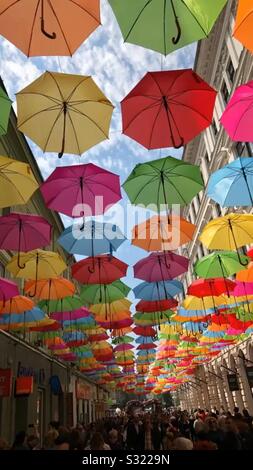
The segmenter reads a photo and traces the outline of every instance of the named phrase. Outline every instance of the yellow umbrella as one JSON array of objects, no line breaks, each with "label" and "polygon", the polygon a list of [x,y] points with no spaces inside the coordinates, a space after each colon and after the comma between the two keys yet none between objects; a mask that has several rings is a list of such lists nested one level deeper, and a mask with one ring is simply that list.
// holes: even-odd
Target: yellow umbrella
[{"label": "yellow umbrella", "polygon": [[230,213],[225,216],[213,220],[205,226],[199,238],[204,245],[211,250],[221,249],[222,250],[236,250],[245,245],[252,243],[253,237],[253,214],[242,214]]},{"label": "yellow umbrella", "polygon": [[116,314],[116,313],[128,311],[131,305],[130,301],[126,299],[121,299],[110,303],[106,303],[94,304],[89,307],[89,310],[93,313],[98,315],[101,316],[107,315],[109,311],[112,315]]},{"label": "yellow umbrella", "polygon": [[86,76],[47,72],[41,76],[17,94],[18,128],[34,141],[45,152],[58,152],[60,158],[64,152],[81,155],[85,151],[102,141],[108,138],[111,117],[114,108],[112,104],[98,87],[90,76]]},{"label": "yellow umbrella", "polygon": [[199,298],[188,294],[182,304],[182,308],[189,310],[201,310],[206,311],[204,310],[212,309],[218,306],[226,304],[228,298],[222,295],[218,297],[216,296],[207,296],[203,298]]},{"label": "yellow umbrella", "polygon": [[[39,279],[45,279],[53,277],[56,277],[62,273],[67,267],[65,263],[59,254],[54,252],[37,249],[21,255],[18,260],[18,255],[15,255],[7,265],[6,269],[12,273],[14,277],[20,278],[33,279],[37,281]],[[21,269],[19,265],[23,267]]]},{"label": "yellow umbrella", "polygon": [[26,204],[32,195],[38,188],[38,184],[34,177],[31,169],[29,165],[13,159],[4,156],[0,156],[0,206],[1,208],[13,206],[13,205]]}]

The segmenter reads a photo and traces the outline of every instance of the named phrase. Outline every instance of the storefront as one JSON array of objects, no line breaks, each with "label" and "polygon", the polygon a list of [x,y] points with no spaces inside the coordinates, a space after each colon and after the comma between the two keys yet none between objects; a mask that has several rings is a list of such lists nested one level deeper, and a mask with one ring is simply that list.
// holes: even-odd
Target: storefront
[{"label": "storefront", "polygon": [[93,408],[94,392],[95,386],[86,382],[81,379],[76,379],[76,392],[77,422],[87,424],[93,421]]}]

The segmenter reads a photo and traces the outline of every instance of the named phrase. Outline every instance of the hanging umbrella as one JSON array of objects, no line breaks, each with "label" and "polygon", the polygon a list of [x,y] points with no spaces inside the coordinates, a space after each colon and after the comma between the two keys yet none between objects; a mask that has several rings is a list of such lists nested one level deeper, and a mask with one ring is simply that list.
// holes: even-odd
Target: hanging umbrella
[{"label": "hanging umbrella", "polygon": [[[72,276],[79,282],[83,284],[109,284],[125,276],[128,267],[125,263],[114,257],[109,255],[101,255],[94,258],[91,257],[80,261],[72,265]],[[102,286],[101,291],[102,293]]]},{"label": "hanging umbrella", "polygon": [[88,338],[89,342],[94,342],[106,340],[108,339],[108,336],[105,329],[97,327],[93,330],[90,330],[86,333],[88,334]]},{"label": "hanging umbrella", "polygon": [[134,348],[135,347],[131,344],[126,343],[126,344],[123,343],[118,345],[114,348],[114,352],[121,352],[130,350]]},{"label": "hanging umbrella", "polygon": [[86,285],[81,287],[81,292],[80,296],[83,301],[89,304],[105,303],[110,302],[121,299],[127,296],[131,289],[125,284],[122,281],[118,280],[110,284],[105,284],[99,285],[101,284]]},{"label": "hanging umbrella", "polygon": [[109,303],[102,303],[90,305],[89,310],[93,313],[100,316],[104,316],[105,315],[109,312],[113,315],[113,313],[128,311],[130,308],[132,304],[131,303],[128,299],[122,299]]},{"label": "hanging umbrella", "polygon": [[[27,253],[27,254],[16,255],[12,257],[11,261],[7,264],[6,268],[12,273],[14,277],[21,278],[26,278],[35,280],[48,278],[55,277],[62,273],[67,267],[65,263],[59,254],[49,251],[45,251],[38,249]],[[21,264],[22,268],[19,268]]]},{"label": "hanging umbrella", "polygon": [[26,328],[30,326],[36,326],[36,324],[45,319],[45,313],[40,310],[41,309],[34,307],[36,308],[31,309],[31,310],[16,314],[17,313],[8,314],[4,314],[0,316],[0,328],[5,325],[6,326],[15,329],[21,329]]},{"label": "hanging umbrella", "polygon": [[221,118],[221,122],[224,127],[232,140],[242,142],[251,142],[253,139],[253,134],[250,123],[251,123],[253,115],[252,109],[253,101],[253,81],[251,81],[238,87],[233,94]]},{"label": "hanging umbrella", "polygon": [[166,300],[150,301],[141,300],[135,306],[137,311],[149,312],[158,311],[162,311],[170,309],[177,307],[178,303],[178,301],[174,299],[167,299],[169,300],[164,299]]},{"label": "hanging umbrella", "polygon": [[2,87],[0,87],[0,135],[4,135],[7,133],[8,127],[9,119],[12,103],[5,91],[4,91]]},{"label": "hanging umbrella", "polygon": [[199,297],[201,298],[207,296],[218,296],[224,293],[228,294],[233,292],[235,287],[235,283],[229,279],[219,278],[210,278],[208,279],[199,279],[192,282],[188,289],[187,293],[193,296]]},{"label": "hanging umbrella", "polygon": [[49,313],[56,312],[62,312],[66,311],[68,312],[82,308],[83,304],[80,298],[76,295],[72,296],[68,296],[63,298],[59,298],[48,300],[41,300],[38,304],[41,309]]},{"label": "hanging umbrella", "polygon": [[57,167],[40,188],[46,204],[49,208],[67,215],[71,217],[75,217],[97,215],[103,214],[108,207],[121,199],[121,193],[120,189],[119,176],[90,163],[89,164],[68,166]]},{"label": "hanging umbrella", "polygon": [[187,258],[170,252],[159,252],[155,253],[151,253],[148,257],[141,260],[134,265],[134,276],[140,279],[144,279],[145,281],[150,282],[170,280],[182,274],[187,271],[189,262]]},{"label": "hanging umbrella", "polygon": [[[225,278],[234,274],[242,270],[242,266],[238,259],[237,253],[230,251],[219,251],[210,254],[204,257],[195,264],[194,269],[196,274],[201,277],[208,278],[221,277]],[[246,267],[248,260],[247,256],[241,255],[241,260]]]},{"label": "hanging umbrella", "polygon": [[133,331],[136,335],[149,336],[153,338],[156,337],[156,332],[154,328],[146,326],[147,327],[144,327],[138,326],[134,328]]},{"label": "hanging umbrella", "polygon": [[50,318],[60,322],[68,321],[71,322],[75,322],[75,320],[90,317],[90,312],[84,307],[81,308],[76,310],[68,311],[62,311],[54,312],[50,314]]},{"label": "hanging umbrella", "polygon": [[[148,72],[128,95],[121,101],[122,117],[122,128],[124,134],[141,144],[148,149],[157,149],[169,147],[173,147],[178,148],[185,145],[204,130],[212,123],[213,111],[217,92],[195,73],[190,69],[168,71]],[[203,108],[203,102],[206,104]]]},{"label": "hanging umbrella", "polygon": [[[72,348],[79,348],[79,347],[87,344],[87,337],[83,332],[79,331],[74,331],[72,332],[64,332],[63,335],[63,339],[67,346],[67,347]],[[75,349],[73,352],[77,353],[76,352]]]},{"label": "hanging umbrella", "polygon": [[171,281],[149,282],[143,282],[136,286],[133,290],[136,298],[142,299],[146,301],[159,301],[163,299],[170,299],[175,296],[183,292],[183,285],[180,281],[176,280],[169,280]]},{"label": "hanging umbrella", "polygon": [[230,163],[212,174],[209,180],[207,192],[208,196],[218,203],[223,207],[242,206],[249,206],[253,205],[253,167],[252,158],[240,157]]},{"label": "hanging umbrella", "polygon": [[190,164],[172,157],[168,157],[137,165],[124,183],[123,187],[127,194],[132,204],[138,205],[139,204],[143,205],[156,204],[158,213],[160,210],[160,206],[166,207],[167,205],[176,204],[185,205],[191,201],[197,193],[203,189],[203,183],[199,167]]},{"label": "hanging umbrella", "polygon": [[[13,213],[0,217],[0,248],[7,250],[17,250],[20,257],[20,252],[27,252],[31,250],[49,245],[51,238],[52,227],[44,218],[37,215]],[[19,258],[18,262],[20,269],[22,269]]]},{"label": "hanging umbrella", "polygon": [[115,224],[96,222],[98,221],[86,221],[83,227],[77,224],[66,228],[57,241],[68,253],[89,256],[96,256],[100,254],[107,253],[111,254],[119,248],[122,243],[127,239]]},{"label": "hanging umbrella", "polygon": [[174,250],[178,249],[181,246],[189,242],[192,238],[196,227],[185,219],[181,218],[174,214],[169,217],[169,222],[167,216],[154,216],[142,223],[134,227],[132,231],[132,244],[141,248],[147,251]]},{"label": "hanging umbrella", "polygon": [[120,0],[108,0],[111,6],[119,24],[125,42],[136,44],[154,50],[166,55],[178,49],[208,36],[211,31],[216,20],[227,0],[215,0],[210,4],[198,0],[194,2],[187,0],[165,2],[161,0],[154,2],[152,0],[130,1],[127,5]]},{"label": "hanging umbrella", "polygon": [[24,0],[18,1],[6,0],[0,8],[0,34],[11,42],[29,57],[34,56],[71,56],[82,43],[100,24],[100,4],[99,0],[65,0],[62,2],[55,0],[31,0],[28,2]]},{"label": "hanging umbrella", "polygon": [[0,306],[0,314],[10,314],[15,313],[17,314],[22,313],[26,311],[31,310],[34,308],[34,302],[26,297],[24,296],[18,295],[11,298],[3,303],[1,301]]},{"label": "hanging umbrella", "polygon": [[[239,248],[245,245],[250,244],[253,238],[253,214],[244,214],[230,213],[226,215],[213,220],[206,224],[199,238],[202,243],[210,250],[220,249],[229,250],[236,250],[238,255],[238,259],[242,265],[244,263],[243,258],[239,252]],[[245,260],[246,266],[249,260]]]},{"label": "hanging umbrella", "polygon": [[225,296],[219,295],[221,296],[215,296],[213,295],[202,298],[197,297],[190,295],[187,295],[182,303],[182,307],[187,310],[199,310],[204,309],[202,310],[207,311],[211,309],[214,309],[219,306],[223,306],[225,305],[227,300]]},{"label": "hanging umbrella", "polygon": [[4,156],[0,156],[0,184],[1,188],[0,203],[1,208],[19,205],[20,204],[26,204],[38,187],[38,183],[37,183],[30,167],[30,166],[24,163]]},{"label": "hanging umbrella", "polygon": [[128,335],[123,335],[125,336],[116,337],[112,340],[112,344],[116,344],[129,343],[134,340],[133,339],[132,337]]},{"label": "hanging umbrella", "polygon": [[90,76],[75,75],[47,71],[16,95],[17,101],[18,129],[30,138],[45,152],[57,152],[60,158],[66,153],[80,155],[95,145],[108,138],[109,128],[113,110],[113,106],[98,87]]},{"label": "hanging umbrella", "polygon": [[4,278],[0,277],[0,302],[3,302],[3,307],[5,303],[5,302],[13,297],[18,296],[19,294],[18,286],[13,282]]},{"label": "hanging umbrella", "polygon": [[55,277],[57,278],[44,279],[36,281],[30,280],[25,282],[24,290],[26,294],[31,297],[36,296],[37,299],[44,300],[56,300],[61,299],[68,296],[72,296],[75,291],[75,287],[73,283],[66,279],[61,277]]},{"label": "hanging umbrella", "polygon": [[234,37],[244,45],[249,51],[253,52],[252,28],[252,22],[253,8],[251,2],[248,2],[248,0],[239,0],[235,24],[233,34]]}]

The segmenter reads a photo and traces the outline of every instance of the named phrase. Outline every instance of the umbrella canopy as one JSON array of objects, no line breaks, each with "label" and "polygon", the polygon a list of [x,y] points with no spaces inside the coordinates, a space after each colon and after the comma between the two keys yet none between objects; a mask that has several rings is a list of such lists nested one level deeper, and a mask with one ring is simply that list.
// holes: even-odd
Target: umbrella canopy
[{"label": "umbrella canopy", "polygon": [[86,285],[81,287],[81,292],[80,296],[83,301],[89,303],[87,304],[92,304],[112,302],[116,300],[122,299],[128,295],[131,289],[125,284],[122,281],[118,280],[110,284],[102,284]]},{"label": "umbrella canopy", "polygon": [[253,205],[253,167],[252,158],[240,157],[230,163],[212,174],[209,180],[207,192],[208,196],[218,203],[223,207],[242,206],[249,206]]},{"label": "umbrella canopy", "polygon": [[175,250],[180,246],[189,242],[192,238],[196,227],[185,219],[181,218],[174,214],[172,214],[169,218],[166,216],[156,215],[142,223],[134,227],[132,231],[132,244],[141,248],[147,251]]},{"label": "umbrella canopy", "polygon": [[[253,134],[252,129],[250,124],[253,116],[252,108],[253,102],[253,81],[251,81],[246,84],[244,84],[238,87],[233,94],[221,118],[221,122],[224,127],[232,140],[242,142],[251,142],[253,139]],[[253,14],[253,8],[252,11]]]},{"label": "umbrella canopy", "polygon": [[193,3],[188,0],[164,2],[163,0],[153,1],[140,0],[137,2],[133,0],[126,4],[120,0],[108,0],[111,6],[117,19],[125,42],[129,42],[135,44],[151,49],[166,55],[186,45],[208,36],[217,18],[225,4],[227,0],[214,0],[211,4],[198,0]]},{"label": "umbrella canopy", "polygon": [[125,276],[128,267],[125,263],[114,257],[109,255],[101,255],[94,258],[89,258],[80,261],[72,265],[72,276],[79,282],[83,284],[109,284]]},{"label": "umbrella canopy", "polygon": [[34,306],[34,302],[30,299],[24,296],[19,295],[13,297],[6,301],[0,303],[0,314],[5,314],[3,313],[10,314],[15,313],[17,314],[22,313],[29,310],[32,310]]},{"label": "umbrella canopy", "polygon": [[139,301],[136,305],[136,310],[145,312],[162,311],[170,309],[177,307],[178,303],[178,301],[174,299],[164,299],[166,300],[151,301],[147,301],[143,300]]},{"label": "umbrella canopy", "polygon": [[90,317],[90,313],[85,307],[79,308],[81,309],[70,311],[62,311],[64,312],[59,311],[57,312],[51,313],[50,318],[60,322],[67,321],[71,322],[76,320],[79,319]]},{"label": "umbrella canopy", "polygon": [[22,51],[27,57],[36,56],[71,56],[82,43],[100,24],[100,0],[64,0],[62,3],[55,0],[48,1],[44,0],[20,1],[6,0],[0,8],[0,34],[6,38]]},{"label": "umbrella canopy", "polygon": [[29,137],[45,152],[57,152],[60,158],[65,153],[81,155],[85,151],[102,141],[108,138],[109,128],[113,110],[112,104],[98,87],[90,76],[74,75],[47,71],[17,94],[18,129]]},{"label": "umbrella canopy", "polygon": [[83,227],[77,224],[76,224],[65,229],[59,238],[58,242],[68,253],[90,256],[94,256],[105,253],[111,253],[117,250],[126,239],[120,229],[114,224],[97,222],[92,220],[93,221],[86,221]]},{"label": "umbrella canopy", "polygon": [[141,335],[146,337],[148,336],[152,338],[155,338],[156,336],[156,332],[154,328],[147,326],[142,326],[144,327],[138,326],[134,328],[133,331],[136,335]]},{"label": "umbrella canopy", "polygon": [[[241,263],[244,263],[238,249],[243,246],[251,243],[253,238],[253,214],[244,214],[230,213],[226,215],[210,221],[204,228],[199,238],[202,243],[210,250],[220,249],[229,250],[237,250],[238,258]],[[249,263],[245,261],[247,265]]]},{"label": "umbrella canopy", "polygon": [[157,281],[170,280],[182,274],[187,271],[189,262],[187,258],[170,252],[158,252],[156,253],[151,253],[148,257],[141,260],[134,265],[134,276],[140,279],[144,279],[148,282],[153,282]]},{"label": "umbrella canopy", "polygon": [[[6,268],[12,273],[14,277],[23,278],[33,279],[35,280],[48,278],[55,277],[62,273],[67,267],[65,263],[59,254],[49,251],[45,251],[37,249],[39,250],[34,250],[26,254],[16,255],[12,257],[11,261],[7,264]],[[22,266],[20,269],[20,265]]]},{"label": "umbrella canopy", "polygon": [[171,281],[151,282],[143,282],[136,286],[133,290],[136,298],[145,300],[146,301],[159,301],[163,299],[170,299],[175,296],[183,292],[183,285],[180,281],[176,280],[169,280]]},{"label": "umbrella canopy", "polygon": [[40,310],[39,308],[35,307],[33,309],[16,314],[17,313],[9,314],[4,314],[0,316],[0,329],[2,324],[9,325],[19,326],[20,327],[35,326],[34,324],[41,321],[45,319],[45,313]]},{"label": "umbrella canopy", "polygon": [[41,309],[48,312],[48,313],[57,312],[69,311],[76,310],[82,307],[83,303],[80,298],[76,295],[73,296],[61,297],[55,299],[51,299],[41,300],[38,304]]},{"label": "umbrella canopy", "polygon": [[234,291],[235,286],[234,282],[228,279],[220,278],[211,278],[207,279],[199,279],[192,282],[188,289],[187,293],[193,296],[199,297],[201,298],[207,296],[219,296],[224,293],[230,294],[229,293]]},{"label": "umbrella canopy", "polygon": [[199,167],[190,164],[172,157],[168,157],[137,165],[124,183],[123,187],[127,194],[132,204],[142,204],[146,205],[153,204],[157,204],[157,211],[160,211],[160,206],[175,204],[185,205],[190,202],[197,193],[203,189],[203,182]]},{"label": "umbrella canopy", "polygon": [[[237,253],[230,251],[219,251],[210,254],[204,257],[195,264],[194,269],[197,275],[204,278],[208,278],[221,277],[225,278],[234,274],[242,270],[242,266],[238,259]],[[241,260],[246,267],[249,259],[245,256],[241,256]]]},{"label": "umbrella canopy", "polygon": [[30,280],[25,282],[24,290],[26,294],[32,297],[34,296],[41,300],[56,300],[61,299],[68,296],[72,296],[75,291],[75,287],[73,283],[66,279],[61,277],[56,278],[44,279],[36,281]]},{"label": "umbrella canopy", "polygon": [[68,166],[57,167],[45,182],[41,186],[41,191],[46,204],[49,208],[71,217],[75,217],[97,215],[103,214],[108,207],[121,199],[119,176],[90,163],[89,164]]},{"label": "umbrella canopy", "polygon": [[110,312],[112,316],[114,313],[128,311],[131,305],[131,302],[127,299],[121,299],[115,301],[111,303],[106,303],[104,304],[102,303],[90,305],[89,310],[93,313],[100,316],[103,316]]},{"label": "umbrella canopy", "polygon": [[0,201],[0,206],[1,208],[19,205],[20,204],[26,204],[30,198],[37,189],[38,188],[38,184],[35,178],[29,165],[4,156],[0,156],[0,184],[1,188]]},{"label": "umbrella canopy", "polygon": [[233,35],[239,41],[250,51],[253,52],[253,48],[252,29],[252,22],[253,8],[251,3],[246,0],[239,0],[236,18]]},{"label": "umbrella canopy", "polygon": [[253,266],[252,262],[250,262],[247,269],[244,269],[238,272],[237,271],[236,280],[239,281],[246,283],[250,283],[253,282]]},{"label": "umbrella canopy", "polygon": [[19,295],[19,293],[18,286],[13,282],[4,278],[0,277],[0,302],[3,302],[4,305],[6,301],[11,298]]},{"label": "umbrella canopy", "polygon": [[[169,147],[173,147],[178,148],[185,145],[212,123],[213,111],[217,92],[203,80],[194,72],[190,69],[153,72],[148,72],[129,94],[125,97],[121,103],[122,115],[122,123],[123,133],[135,140],[148,149],[157,149]],[[203,102],[205,102],[205,106],[203,109]]]},{"label": "umbrella canopy", "polygon": [[2,88],[1,86],[0,88],[0,135],[4,135],[7,133],[9,118],[12,102],[9,98],[8,96]]}]

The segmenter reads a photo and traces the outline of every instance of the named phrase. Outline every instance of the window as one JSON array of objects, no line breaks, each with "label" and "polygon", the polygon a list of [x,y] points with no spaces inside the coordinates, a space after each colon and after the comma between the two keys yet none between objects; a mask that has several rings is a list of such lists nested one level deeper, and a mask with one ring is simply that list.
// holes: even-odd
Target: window
[{"label": "window", "polygon": [[232,60],[230,59],[227,66],[227,74],[231,83],[233,83],[235,74],[235,71]]},{"label": "window", "polygon": [[248,143],[238,142],[235,147],[236,149],[237,156],[251,157],[252,155],[252,144],[247,142]]},{"label": "window", "polygon": [[226,104],[227,104],[229,97],[229,92],[227,86],[225,82],[223,82],[221,89],[221,94],[225,103]]},{"label": "window", "polygon": [[196,197],[196,198],[198,202],[198,206],[200,206],[202,197],[200,196],[202,196],[202,192],[200,193],[198,193]]},{"label": "window", "polygon": [[201,243],[198,250],[199,254],[199,259],[203,258],[205,255],[204,250],[202,245]]},{"label": "window", "polygon": [[219,218],[222,214],[222,212],[219,204],[215,204],[215,208],[218,216]]},{"label": "window", "polygon": [[215,121],[213,118],[212,125],[211,124],[214,136],[216,136],[218,132],[218,129]]}]

